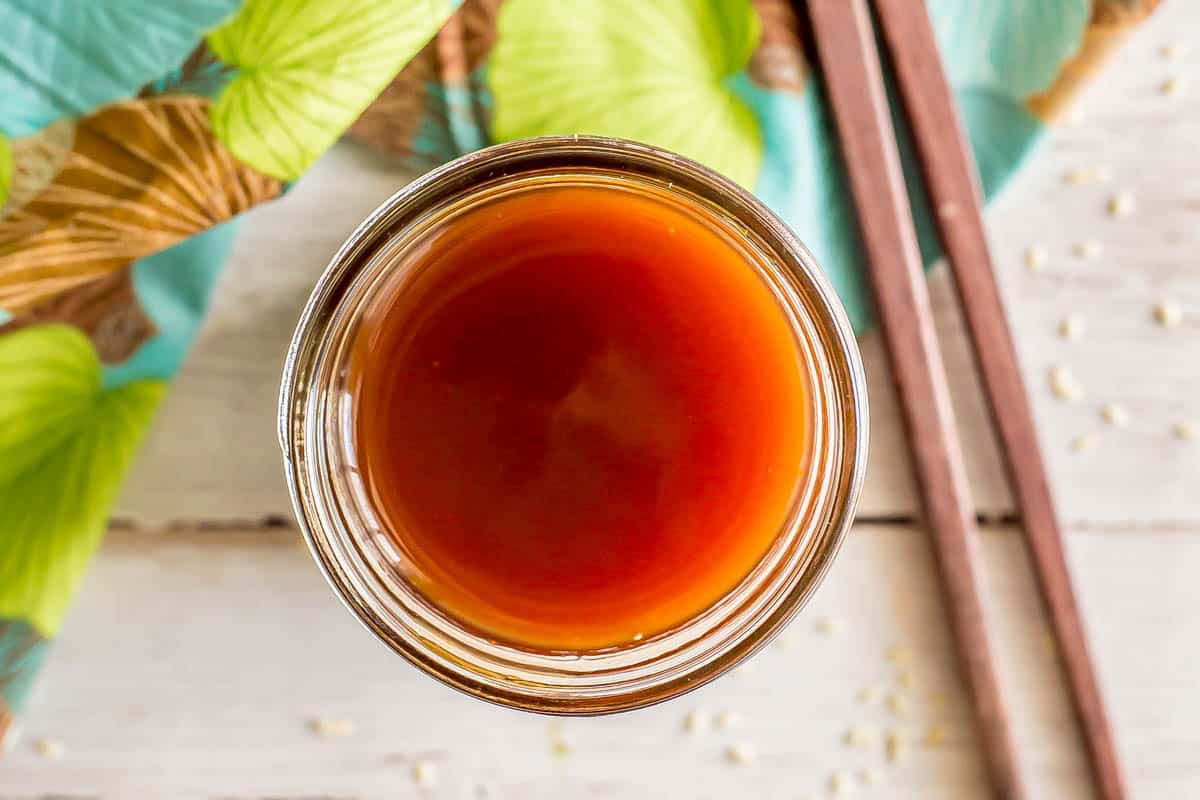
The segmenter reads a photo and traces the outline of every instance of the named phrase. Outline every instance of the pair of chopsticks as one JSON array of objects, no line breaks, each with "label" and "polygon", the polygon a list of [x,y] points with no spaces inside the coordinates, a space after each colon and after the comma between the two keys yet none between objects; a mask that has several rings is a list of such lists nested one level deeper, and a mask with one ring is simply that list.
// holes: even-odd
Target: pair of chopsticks
[{"label": "pair of chopsticks", "polygon": [[[807,0],[807,11],[853,194],[881,326],[908,433],[926,518],[930,527],[962,666],[978,719],[985,758],[995,794],[1003,799],[1027,797],[996,673],[981,600],[977,528],[900,161],[868,0]],[[951,267],[1018,506],[1035,573],[1049,615],[1099,798],[1121,800],[1127,794],[1075,599],[1032,415],[986,242],[974,165],[938,55],[938,47],[924,1],[918,0],[871,0],[897,78],[945,254]]]}]

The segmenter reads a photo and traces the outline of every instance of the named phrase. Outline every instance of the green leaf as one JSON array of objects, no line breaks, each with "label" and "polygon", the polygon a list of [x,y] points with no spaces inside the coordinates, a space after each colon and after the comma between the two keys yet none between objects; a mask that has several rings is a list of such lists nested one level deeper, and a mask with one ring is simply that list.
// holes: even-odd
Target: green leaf
[{"label": "green leaf", "polygon": [[492,134],[499,141],[536,135],[582,133],[623,137],[658,145],[698,160],[750,188],[758,176],[763,144],[759,128],[747,104],[731,89],[731,82],[746,66],[762,31],[758,17],[748,0],[607,0],[603,2],[571,3],[558,0],[511,0],[500,10],[498,39],[487,73],[495,104]]},{"label": "green leaf", "polygon": [[142,434],[164,391],[162,381],[142,381],[109,391],[101,390],[100,366],[89,340],[77,330],[66,325],[41,325],[0,336],[0,616],[27,620],[45,637],[55,634],[72,593],[104,531],[107,515]]},{"label": "green leaf", "polygon": [[970,86],[982,88],[1020,100],[1047,88],[1058,75],[1062,64],[1079,49],[1091,12],[1092,0],[929,0],[929,7],[948,77],[956,89]]},{"label": "green leaf", "polygon": [[32,134],[58,118],[80,116],[103,104],[135,95],[142,86],[184,61],[204,32],[234,12],[239,0],[13,0],[0,0],[0,125],[0,130],[13,138]]},{"label": "green leaf", "polygon": [[221,94],[211,113],[216,134],[241,160],[268,175],[288,181],[297,179],[350,125],[437,30],[452,11],[449,0],[349,0],[297,3],[292,0],[249,0],[238,15],[206,38],[209,48],[239,72]]}]

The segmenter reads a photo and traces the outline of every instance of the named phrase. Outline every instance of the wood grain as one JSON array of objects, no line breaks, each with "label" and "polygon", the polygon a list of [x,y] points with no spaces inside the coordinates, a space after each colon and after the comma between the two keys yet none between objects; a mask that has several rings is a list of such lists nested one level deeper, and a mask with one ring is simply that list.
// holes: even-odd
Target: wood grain
[{"label": "wood grain", "polygon": [[954,278],[993,420],[1042,596],[1049,613],[1081,733],[1088,751],[1098,795],[1106,800],[1122,800],[1126,795],[1120,764],[1094,670],[1063,550],[1061,533],[1032,415],[982,223],[982,200],[971,150],[956,113],[955,101],[938,56],[938,43],[927,11],[904,0],[872,0],[910,122],[939,236]]},{"label": "wood grain", "polygon": [[947,611],[980,730],[982,748],[996,798],[1016,800],[1027,796],[1010,731],[1008,711],[995,669],[988,627],[981,600],[976,527],[959,436],[923,273],[922,263],[886,94],[870,11],[865,0],[809,0],[807,5],[826,88],[855,205],[880,326],[905,425],[926,523],[931,530]]}]

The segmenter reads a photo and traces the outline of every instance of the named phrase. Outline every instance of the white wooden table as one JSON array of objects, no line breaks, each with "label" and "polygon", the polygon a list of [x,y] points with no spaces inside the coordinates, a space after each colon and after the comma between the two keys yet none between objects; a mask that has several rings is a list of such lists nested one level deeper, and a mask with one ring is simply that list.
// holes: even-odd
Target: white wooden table
[{"label": "white wooden table", "polygon": [[[863,341],[871,379],[874,437],[868,483],[855,530],[827,583],[786,637],[740,671],[678,702],[620,717],[559,722],[492,708],[439,687],[384,650],[336,603],[291,529],[261,524],[291,518],[279,472],[273,418],[281,357],[302,301],[331,251],[361,218],[405,180],[400,171],[351,145],[337,146],[287,198],[251,213],[202,335],[160,415],[118,509],[115,523],[35,690],[21,741],[0,770],[0,797],[191,798],[797,798],[830,796],[830,775],[845,770],[860,797],[959,799],[987,796],[959,683],[891,391],[875,337]],[[1171,425],[1200,418],[1200,48],[1200,5],[1171,2],[1124,49],[1079,104],[1080,121],[1057,132],[989,212],[989,226],[1060,506],[1069,529],[1069,555],[1135,797],[1200,798],[1200,442],[1177,439]],[[1086,777],[1035,592],[944,273],[931,279],[984,534],[989,604],[1021,746],[1037,798],[1087,798]],[[910,744],[908,758],[889,762],[882,746],[847,748],[842,737],[852,727],[897,733]],[[1046,374],[1053,365],[1068,366],[1087,390],[1083,399],[1067,404],[1050,393]],[[736,724],[691,736],[681,725],[691,709],[736,712]],[[870,686],[904,693],[912,707],[905,717],[856,696]],[[322,739],[305,726],[314,716],[351,722],[353,736]],[[1154,324],[1151,307],[1164,299],[1180,303],[1185,320],[1170,331]],[[1135,193],[1138,211],[1123,220],[1106,215],[1105,200],[1119,189]],[[884,652],[897,644],[914,652],[909,690]],[[1059,337],[1056,326],[1069,312],[1084,315],[1087,333],[1075,342]],[[1098,167],[1112,173],[1108,183],[1069,185],[1063,172]],[[1023,265],[1023,250],[1036,242],[1049,249],[1049,263],[1035,275]],[[1173,74],[1192,78],[1194,92],[1167,98],[1157,87]],[[1107,426],[1097,410],[1110,401],[1129,409],[1128,427]],[[418,787],[411,770],[418,759],[437,764],[437,785]],[[1103,242],[1103,255],[1090,261],[1071,255],[1074,242]],[[734,743],[751,746],[758,758],[739,766],[723,757]],[[43,736],[63,743],[62,759],[46,759],[32,744]],[[1193,46],[1176,61],[1164,60],[1158,48],[1174,43]],[[940,747],[920,743],[934,724],[947,732]],[[881,785],[860,784],[859,769],[876,768]],[[1071,441],[1091,433],[1095,446],[1076,453]],[[841,623],[838,634],[820,632],[823,618]]]}]

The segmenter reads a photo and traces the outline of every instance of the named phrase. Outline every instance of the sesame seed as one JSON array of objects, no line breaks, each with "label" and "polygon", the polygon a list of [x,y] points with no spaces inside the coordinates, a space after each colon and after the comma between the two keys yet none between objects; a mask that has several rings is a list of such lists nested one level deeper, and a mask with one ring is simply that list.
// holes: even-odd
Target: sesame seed
[{"label": "sesame seed", "polygon": [[1187,81],[1181,76],[1174,76],[1164,81],[1160,86],[1160,93],[1166,96],[1178,96],[1184,93],[1187,88]]},{"label": "sesame seed", "polygon": [[825,617],[818,620],[816,624],[817,631],[827,635],[836,635],[842,633],[846,627],[844,620],[838,617]]},{"label": "sesame seed", "polygon": [[934,708],[939,710],[944,708],[947,704],[947,697],[945,693],[938,691],[930,694],[929,698],[930,702]]},{"label": "sesame seed", "polygon": [[1129,415],[1126,409],[1122,406],[1115,404],[1107,404],[1101,408],[1100,414],[1103,420],[1110,425],[1117,427],[1123,427],[1129,422]]},{"label": "sesame seed", "polygon": [[34,741],[34,748],[38,755],[47,760],[56,761],[61,760],[65,753],[65,747],[61,742],[55,739],[47,738],[42,738]]},{"label": "sesame seed", "polygon": [[1048,251],[1044,246],[1035,244],[1028,247],[1025,251],[1024,258],[1026,266],[1030,272],[1038,272],[1044,267],[1048,260]]},{"label": "sesame seed", "polygon": [[897,666],[903,666],[911,664],[912,660],[912,650],[906,646],[902,645],[894,645],[886,651],[886,657],[888,661]]},{"label": "sesame seed", "polygon": [[1078,167],[1069,169],[1063,172],[1062,177],[1063,182],[1069,185],[1085,185],[1100,182],[1108,182],[1111,178],[1111,170],[1104,166],[1093,166],[1091,167]]},{"label": "sesame seed", "polygon": [[429,787],[436,785],[438,779],[437,768],[436,764],[425,760],[419,760],[413,765],[412,772],[412,776],[413,780],[418,786]]},{"label": "sesame seed", "polygon": [[862,782],[866,785],[880,785],[883,781],[883,775],[876,767],[867,767],[860,770],[859,775]]},{"label": "sesame seed", "polygon": [[1154,317],[1157,323],[1165,328],[1172,328],[1177,326],[1181,323],[1183,315],[1181,307],[1176,303],[1170,300],[1161,302],[1154,307],[1153,312]]},{"label": "sesame seed", "polygon": [[1061,399],[1070,401],[1081,399],[1084,395],[1084,389],[1082,384],[1074,374],[1066,366],[1055,366],[1050,373],[1051,385],[1055,395]]},{"label": "sesame seed", "polygon": [[1107,204],[1107,210],[1110,216],[1117,217],[1126,217],[1132,214],[1136,207],[1136,201],[1134,195],[1128,191],[1120,191],[1109,197]]},{"label": "sesame seed", "polygon": [[756,753],[753,747],[747,743],[738,743],[729,746],[725,751],[726,759],[735,764],[743,765],[748,764],[755,760]]},{"label": "sesame seed", "polygon": [[791,630],[786,630],[777,637],[776,643],[780,650],[789,650],[793,649],[797,646],[799,641],[797,635]]},{"label": "sesame seed", "polygon": [[844,742],[847,746],[857,748],[871,748],[875,746],[879,739],[879,731],[873,726],[864,724],[852,727],[846,731],[844,738]]},{"label": "sesame seed", "polygon": [[888,696],[886,703],[888,710],[897,717],[907,717],[911,712],[911,703],[906,695],[898,693],[894,693]]},{"label": "sesame seed", "polygon": [[1102,255],[1104,249],[1101,242],[1094,240],[1084,240],[1073,245],[1073,253],[1078,257],[1084,259],[1092,259],[1097,258]]},{"label": "sesame seed", "polygon": [[335,718],[315,718],[308,721],[309,730],[316,735],[325,738],[343,738],[355,734],[356,726],[351,720]]},{"label": "sesame seed", "polygon": [[1096,440],[1096,434],[1088,433],[1079,436],[1072,440],[1071,447],[1075,452],[1083,452],[1091,449],[1095,446]]},{"label": "sesame seed", "polygon": [[853,780],[849,773],[840,771],[832,774],[829,780],[829,787],[831,792],[835,795],[839,795],[846,794],[852,791],[854,785]]},{"label": "sesame seed", "polygon": [[640,632],[633,634],[632,641],[637,642],[641,641],[644,637],[644,634]]},{"label": "sesame seed", "polygon": [[720,729],[726,729],[731,728],[739,724],[741,720],[740,715],[736,712],[727,710],[721,712],[716,716],[715,723],[716,727]]},{"label": "sesame seed", "polygon": [[1168,61],[1177,61],[1183,54],[1186,50],[1182,45],[1172,43],[1160,47],[1158,52],[1161,58]]},{"label": "sesame seed", "polygon": [[885,740],[885,751],[887,759],[891,762],[895,763],[904,760],[907,756],[907,740],[903,733],[897,730],[888,733]]},{"label": "sesame seed", "polygon": [[1063,182],[1072,185],[1084,185],[1096,182],[1099,178],[1096,168],[1089,167],[1087,168],[1074,168],[1066,170],[1063,174]]},{"label": "sesame seed", "polygon": [[924,744],[928,747],[939,747],[945,742],[947,735],[946,725],[939,723],[935,723],[928,728],[924,738]]},{"label": "sesame seed", "polygon": [[1049,371],[1049,381],[1051,389],[1056,397],[1065,401],[1073,401],[1083,397],[1083,387],[1070,371],[1066,367],[1056,366]]},{"label": "sesame seed", "polygon": [[1172,426],[1172,432],[1176,439],[1187,441],[1196,439],[1196,430],[1192,423],[1184,421],[1179,422]]},{"label": "sesame seed", "polygon": [[562,735],[562,726],[560,722],[556,721],[551,721],[548,726],[549,747],[551,755],[557,758],[566,758],[570,753],[570,747]]},{"label": "sesame seed", "polygon": [[1068,340],[1073,341],[1080,339],[1084,334],[1086,330],[1086,322],[1082,315],[1075,313],[1071,313],[1061,320],[1058,327],[1058,332],[1061,337]]},{"label": "sesame seed", "polygon": [[883,695],[883,689],[876,685],[872,685],[860,689],[857,694],[857,698],[860,703],[867,704],[874,704],[880,702]]},{"label": "sesame seed", "polygon": [[947,220],[957,217],[961,210],[957,203],[951,202],[946,202],[939,205],[937,210],[940,218]]},{"label": "sesame seed", "polygon": [[1080,185],[1091,182],[1092,178],[1092,174],[1090,170],[1078,168],[1067,169],[1063,174],[1063,182],[1072,185]]},{"label": "sesame seed", "polygon": [[915,675],[910,668],[902,667],[897,671],[896,680],[898,685],[905,689],[911,689],[915,687],[916,683]]},{"label": "sesame seed", "polygon": [[686,731],[693,734],[702,732],[709,729],[711,725],[711,719],[708,712],[698,709],[692,709],[686,716],[684,720],[684,727]]}]

